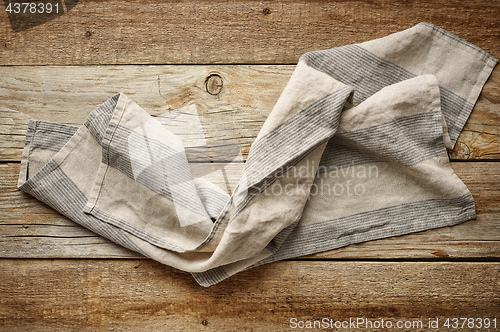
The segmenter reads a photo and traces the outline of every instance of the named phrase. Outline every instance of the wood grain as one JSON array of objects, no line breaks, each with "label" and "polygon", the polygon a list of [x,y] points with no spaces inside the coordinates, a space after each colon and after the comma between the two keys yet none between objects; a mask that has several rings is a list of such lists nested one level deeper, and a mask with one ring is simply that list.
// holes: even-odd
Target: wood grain
[{"label": "wood grain", "polygon": [[0,260],[0,291],[3,295],[0,299],[0,331],[93,331],[97,330],[188,331],[290,331],[290,318],[306,321],[323,319],[344,320],[360,318],[389,321],[409,320],[422,321],[422,325],[405,330],[418,331],[428,330],[429,318],[439,319],[441,329],[447,317],[498,317],[500,312],[499,283],[500,263],[395,262],[391,263],[359,262],[278,262],[243,272],[217,285],[207,288],[199,287],[189,274],[175,270],[152,261],[134,260]]},{"label": "wood grain", "polygon": [[[498,13],[500,1],[414,0],[271,1],[179,0],[55,0],[64,8],[62,15],[9,17],[0,5],[0,194],[0,323],[1,331],[289,331],[291,318],[302,320],[363,318],[388,321],[439,319],[440,328],[447,317],[495,317],[499,318],[500,232],[500,71],[497,67],[488,81],[455,149],[450,152],[450,159],[491,161],[453,163],[453,168],[470,189],[477,203],[478,218],[459,225],[351,246],[290,261],[278,262],[251,269],[210,288],[200,288],[188,274],[139,256],[79,226],[15,187],[26,126],[30,118],[81,125],[89,113],[113,94],[121,90],[156,117],[191,103],[196,104],[210,143],[219,141],[237,144],[245,154],[287,82],[298,59],[305,52],[366,41],[408,28],[423,21],[432,23],[488,51],[493,57],[500,58]],[[239,164],[235,164],[226,174],[238,178]],[[428,330],[425,325],[410,330]]]},{"label": "wood grain", "polygon": [[5,10],[0,11],[0,65],[11,65],[171,64],[256,64],[294,64],[302,54],[308,51],[323,49],[374,39],[408,28],[422,21],[433,23],[484,49],[495,57],[500,57],[500,47],[498,40],[500,29],[496,13],[500,12],[500,2],[473,0],[464,2],[456,0],[394,1],[390,0],[374,1],[301,1],[297,0],[265,1],[194,1],[137,0],[124,2],[119,0],[64,0],[66,7],[71,9],[64,14],[45,22],[42,17],[28,17],[29,22],[23,30],[22,24],[10,21]]},{"label": "wood grain", "polygon": [[[24,142],[24,133],[29,118],[75,125],[81,125],[92,110],[116,93],[121,91],[151,114],[156,116],[167,115],[176,109],[192,104],[197,106],[200,122],[203,127],[209,145],[224,143],[239,147],[245,156],[264,122],[288,81],[295,66],[256,65],[211,66],[97,66],[75,67],[70,66],[44,67],[23,66],[2,68],[3,74],[0,78],[0,161],[19,161]],[[500,69],[496,69],[486,84],[455,149],[449,154],[452,160],[500,159]],[[223,83],[220,92],[214,95],[207,91],[207,78],[217,74]]]},{"label": "wood grain", "polygon": [[[459,225],[421,232],[404,236],[368,242],[310,256],[307,258],[322,259],[351,259],[436,258],[500,258],[500,225],[499,221],[500,205],[500,175],[498,162],[478,163],[452,163],[455,171],[468,187],[474,196],[478,215],[477,219]],[[16,185],[19,164],[1,164],[0,192],[0,257],[19,258],[132,258],[139,256],[93,233],[69,220],[42,203],[28,195],[17,190]],[[236,183],[240,174],[242,164],[231,164],[226,171],[226,175]],[[216,173],[212,173],[210,180],[221,185],[225,180]]]}]

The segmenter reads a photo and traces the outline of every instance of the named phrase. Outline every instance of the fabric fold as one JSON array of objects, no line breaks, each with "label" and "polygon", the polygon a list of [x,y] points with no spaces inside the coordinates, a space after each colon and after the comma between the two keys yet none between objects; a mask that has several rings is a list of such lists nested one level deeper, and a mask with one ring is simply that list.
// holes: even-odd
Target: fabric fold
[{"label": "fabric fold", "polygon": [[[452,225],[475,218],[474,200],[466,187],[454,173],[446,151],[453,147],[496,61],[484,51],[431,24],[422,23],[407,30],[369,42],[307,53],[301,57],[288,83],[252,145],[237,185],[229,191],[204,177],[214,166],[205,156],[215,155],[216,144],[208,148],[194,104],[178,111],[178,116],[153,117],[122,93],[115,95],[92,112],[80,128],[42,121],[31,121],[28,127],[18,183],[20,189],[36,197],[76,222],[121,245],[163,263],[191,273],[200,285],[210,286],[246,269],[269,262],[335,249],[346,245]],[[237,147],[226,146],[228,164],[239,152]],[[173,129],[185,125],[188,135],[180,135]]]}]

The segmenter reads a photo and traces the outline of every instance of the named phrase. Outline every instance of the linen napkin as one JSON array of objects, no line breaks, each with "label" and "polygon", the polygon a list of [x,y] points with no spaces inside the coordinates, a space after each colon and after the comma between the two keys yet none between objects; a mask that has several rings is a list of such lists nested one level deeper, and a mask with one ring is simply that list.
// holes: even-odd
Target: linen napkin
[{"label": "linen napkin", "polygon": [[[163,263],[191,273],[200,285],[211,286],[238,272],[260,264],[330,250],[351,244],[456,224],[475,218],[475,206],[471,193],[451,169],[446,149],[453,147],[496,61],[481,49],[429,23],[421,23],[411,28],[373,41],[307,53],[301,57],[287,85],[252,145],[237,186],[229,190],[205,179],[207,163],[192,162],[207,151],[195,104],[155,119],[121,92],[98,107],[80,128],[42,121],[31,121],[28,127],[18,187],[83,226],[123,246]],[[192,130],[189,143],[174,130],[182,123],[189,123]]]}]

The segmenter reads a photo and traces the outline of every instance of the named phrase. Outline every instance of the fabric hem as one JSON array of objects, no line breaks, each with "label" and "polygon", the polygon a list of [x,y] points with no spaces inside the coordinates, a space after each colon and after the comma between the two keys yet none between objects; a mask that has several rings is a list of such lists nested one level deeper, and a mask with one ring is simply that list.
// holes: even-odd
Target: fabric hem
[{"label": "fabric hem", "polygon": [[[346,247],[350,245],[362,243],[394,237],[398,237],[404,235],[408,235],[434,229],[457,225],[470,220],[476,219],[475,205],[473,199],[466,208],[452,220],[443,220],[431,226],[428,222],[412,223],[413,229],[410,233],[406,229],[392,229],[388,226],[380,228],[368,235],[365,233],[365,237],[360,241],[348,241],[344,242],[340,241],[336,244],[323,249],[304,250],[303,252],[286,255],[283,257],[273,258],[273,255],[244,269],[247,270],[262,265],[286,259],[297,258],[303,256],[310,255]],[[207,272],[195,273],[191,274],[200,286],[209,287],[221,282],[233,275],[225,272],[224,267],[218,267]],[[402,226],[408,227],[408,224]],[[380,232],[384,234],[379,235]]]},{"label": "fabric hem", "polygon": [[[34,139],[39,121],[32,121],[34,122],[32,126],[28,128],[27,136],[26,140],[30,142],[30,144],[23,149],[24,161],[22,159],[22,168],[20,172],[20,181],[22,176],[26,176],[26,180],[22,183],[18,182],[18,188],[23,191],[32,183],[38,181],[46,175],[50,169],[58,168],[59,166],[78,145],[83,138],[82,131],[85,127],[81,126],[74,134],[56,154],[52,159],[48,162],[37,172],[33,176],[29,176],[29,154],[31,146],[31,141]],[[50,122],[43,122],[48,125],[46,129],[50,129]],[[55,123],[53,127],[57,128],[60,124]]]},{"label": "fabric hem", "polygon": [[[459,114],[456,118],[455,127],[459,128],[459,134],[461,133],[473,110],[473,109],[486,82],[490,76],[498,60],[480,48],[452,34],[430,23],[422,22],[416,25],[430,29],[435,33],[438,33],[446,37],[448,42],[452,43],[471,54],[480,56],[480,60],[485,63],[477,75],[474,84],[471,84],[471,89],[469,94],[465,100],[474,106],[470,108],[466,107],[462,107]],[[451,146],[450,150],[454,148],[458,140],[458,136],[450,139]]]},{"label": "fabric hem", "polygon": [[[483,67],[481,71],[477,77],[475,84],[474,83],[467,99],[468,103],[469,102],[474,106],[469,109],[465,108],[461,108],[460,115],[457,117],[456,124],[460,129],[459,136],[462,131],[470,116],[475,106],[481,92],[488,79],[492,73],[497,61],[496,59],[490,57]],[[456,140],[452,142],[453,146],[458,142],[458,136]]]},{"label": "fabric hem", "polygon": [[[379,227],[373,228],[366,232],[362,233],[363,237],[359,239],[352,239],[347,236],[342,239],[338,237],[327,241],[318,239],[320,248],[313,246],[308,248],[295,244],[296,251],[286,251],[281,256],[279,251],[268,258],[249,267],[250,268],[280,260],[293,258],[333,250],[355,244],[412,234],[433,229],[452,226],[471,220],[476,219],[475,203],[471,194],[467,193],[461,197],[466,201],[459,212],[455,213],[453,217],[444,219],[436,219],[431,215],[420,216],[417,220],[413,209],[409,210],[404,214],[399,214],[400,218],[406,216],[406,219],[414,219],[413,221],[405,223],[388,223]],[[333,221],[319,222],[319,224],[329,223]],[[399,226],[394,229],[394,225]]]},{"label": "fabric hem", "polygon": [[22,152],[21,159],[21,163],[17,186],[20,189],[23,185],[25,183],[29,180],[29,157],[31,150],[31,144],[33,141],[36,130],[37,120],[30,120],[28,124],[25,140],[25,145]]},{"label": "fabric hem", "polygon": [[126,109],[128,102],[128,98],[123,93],[119,93],[119,97],[111,119],[106,129],[101,145],[102,160],[97,171],[94,181],[94,184],[91,190],[86,204],[83,209],[83,213],[91,214],[98,201],[107,171],[110,166],[108,162],[104,163],[104,160],[108,160],[109,156],[108,148],[113,138],[114,132],[118,126],[111,128],[111,123],[119,124]]}]

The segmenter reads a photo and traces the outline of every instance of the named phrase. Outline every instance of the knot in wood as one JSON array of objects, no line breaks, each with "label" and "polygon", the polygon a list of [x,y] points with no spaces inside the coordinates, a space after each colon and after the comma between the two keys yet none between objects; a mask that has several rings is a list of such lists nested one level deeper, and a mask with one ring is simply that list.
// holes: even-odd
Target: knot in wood
[{"label": "knot in wood", "polygon": [[465,143],[461,141],[457,141],[455,146],[453,150],[449,151],[449,158],[454,159],[460,159],[464,160],[469,159],[471,155],[471,151],[468,145]]},{"label": "knot in wood", "polygon": [[220,93],[222,89],[223,85],[223,80],[221,76],[217,74],[211,74],[206,78],[205,82],[206,90],[209,94],[214,95],[216,95]]}]

